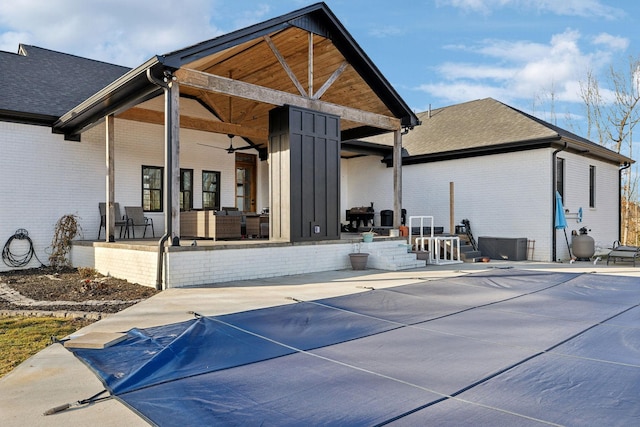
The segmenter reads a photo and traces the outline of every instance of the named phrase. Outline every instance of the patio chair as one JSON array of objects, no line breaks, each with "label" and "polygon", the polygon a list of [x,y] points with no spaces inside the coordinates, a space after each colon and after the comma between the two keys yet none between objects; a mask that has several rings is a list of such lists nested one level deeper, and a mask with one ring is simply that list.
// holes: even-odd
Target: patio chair
[{"label": "patio chair", "polygon": [[[122,238],[124,230],[125,232],[127,223],[123,215],[121,215],[120,210],[119,203],[114,203],[115,226],[120,228],[120,238]],[[98,240],[100,240],[101,230],[104,227],[106,231],[106,203],[100,201],[99,205],[100,219],[99,233],[98,236]]]},{"label": "patio chair", "polygon": [[635,268],[636,262],[640,257],[640,247],[636,246],[632,246],[620,245],[620,241],[615,241],[612,250],[608,253],[607,264],[608,266],[610,261],[616,262],[617,261],[632,261]]},{"label": "patio chair", "polygon": [[151,226],[152,232],[152,236],[155,237],[153,222],[152,218],[145,217],[144,215],[143,208],[138,206],[137,207],[127,206],[125,208],[125,214],[127,225],[127,233],[130,226],[135,239],[135,227],[144,227],[143,238],[146,236],[147,227]]}]

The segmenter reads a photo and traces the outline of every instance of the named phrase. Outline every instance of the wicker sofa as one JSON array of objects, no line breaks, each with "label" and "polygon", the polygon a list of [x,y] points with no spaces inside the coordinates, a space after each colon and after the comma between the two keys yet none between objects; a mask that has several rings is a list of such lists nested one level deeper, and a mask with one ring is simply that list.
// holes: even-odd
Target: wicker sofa
[{"label": "wicker sofa", "polygon": [[215,240],[220,239],[238,239],[242,238],[241,225],[242,216],[238,215],[227,215],[227,211],[199,210],[193,210],[191,211],[185,211],[180,213],[180,222],[181,236],[186,237],[207,238]]}]

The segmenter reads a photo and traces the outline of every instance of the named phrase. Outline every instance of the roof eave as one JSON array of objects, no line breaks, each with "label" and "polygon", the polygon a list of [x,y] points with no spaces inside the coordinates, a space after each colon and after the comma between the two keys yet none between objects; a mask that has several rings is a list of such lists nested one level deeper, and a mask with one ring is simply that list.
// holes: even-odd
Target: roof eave
[{"label": "roof eave", "polygon": [[567,141],[569,148],[573,151],[579,154],[598,159],[606,160],[619,165],[630,164],[635,163],[635,161],[629,157],[611,150],[607,148],[591,142],[572,139],[570,138],[563,138],[563,141]]},{"label": "roof eave", "polygon": [[503,144],[479,147],[435,153],[410,156],[403,159],[403,165],[426,163],[458,159],[513,152],[524,151],[542,148],[563,148],[565,140],[568,143],[566,149],[573,153],[592,157],[604,161],[620,165],[627,163],[635,163],[632,159],[592,143],[588,144],[581,141],[577,141],[564,138],[559,135],[558,136],[549,138],[549,137],[524,141],[520,141]]},{"label": "roof eave", "polygon": [[0,110],[0,121],[10,122],[23,124],[43,126],[52,126],[55,121],[57,120],[57,116],[25,112],[20,112],[9,110]]},{"label": "roof eave", "polygon": [[136,68],[128,72],[63,115],[53,124],[53,132],[62,133],[68,136],[76,135],[97,123],[108,115],[129,107],[133,103],[137,103],[141,99],[160,91],[158,87],[149,81],[146,74],[148,69],[152,70],[155,76],[162,77],[162,69],[166,68],[163,63],[161,57],[155,56]]},{"label": "roof eave", "polygon": [[524,141],[513,142],[496,145],[468,148],[464,149],[410,156],[403,159],[403,165],[426,163],[474,157],[512,152],[523,151],[540,148],[549,147],[561,140],[560,137],[551,138],[545,137],[546,138],[535,139]]}]

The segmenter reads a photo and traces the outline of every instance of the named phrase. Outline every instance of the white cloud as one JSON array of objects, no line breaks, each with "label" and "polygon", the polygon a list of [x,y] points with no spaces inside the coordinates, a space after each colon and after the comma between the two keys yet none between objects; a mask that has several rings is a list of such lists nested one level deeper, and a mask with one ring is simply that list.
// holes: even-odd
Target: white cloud
[{"label": "white cloud", "polygon": [[368,34],[373,37],[378,38],[383,38],[391,36],[396,36],[404,34],[405,30],[399,27],[395,26],[391,26],[387,25],[387,26],[376,27],[376,28],[369,31]]},{"label": "white cloud", "polygon": [[514,77],[517,72],[516,68],[503,67],[497,66],[490,66],[474,64],[465,64],[448,62],[437,67],[437,71],[445,78],[449,80],[464,79],[476,80],[487,79],[498,81],[503,81]]},{"label": "white cloud", "polygon": [[629,45],[629,39],[622,37],[615,36],[605,33],[601,33],[594,38],[594,44],[599,45],[604,45],[605,48],[610,48],[616,50],[621,50],[623,51],[627,49]]},{"label": "white cloud", "polygon": [[436,4],[439,6],[452,6],[463,10],[466,12],[477,12],[486,15],[491,14],[494,10],[506,7],[523,10],[536,10],[541,13],[550,13],[563,16],[573,16],[602,18],[610,20],[619,18],[625,14],[621,9],[616,8],[605,5],[599,0],[437,0]]},{"label": "white cloud", "polygon": [[15,0],[0,3],[0,28],[6,31],[0,39],[0,49],[15,52],[20,42],[128,66],[136,66],[156,54],[162,54],[220,35],[221,31],[210,23],[210,17],[220,2],[207,0],[189,0],[188,5],[169,0],[99,0],[90,2],[79,0]]},{"label": "white cloud", "polygon": [[[451,103],[459,103],[466,102],[470,100],[481,99],[489,97],[499,100],[504,100],[509,98],[509,94],[506,89],[494,86],[468,82],[457,82],[452,84],[436,83],[422,84],[417,89],[428,93],[439,99],[446,100]],[[446,103],[439,106],[449,105]]]},{"label": "white cloud", "polygon": [[271,6],[267,4],[259,4],[251,9],[244,9],[238,13],[234,13],[232,19],[233,25],[233,29],[237,29],[246,27],[257,23],[262,21],[266,15],[268,15],[271,11]]},{"label": "white cloud", "polygon": [[448,62],[434,68],[445,82],[436,85],[428,84],[421,85],[415,89],[450,102],[469,101],[472,97],[499,96],[502,101],[532,100],[544,93],[552,93],[555,101],[579,102],[578,82],[586,77],[586,70],[598,71],[609,63],[612,55],[609,49],[586,53],[581,48],[582,35],[577,31],[569,29],[562,33],[553,35],[547,44],[524,41],[484,40],[474,46],[464,47],[469,53],[479,54],[479,60],[474,63],[464,63]]}]

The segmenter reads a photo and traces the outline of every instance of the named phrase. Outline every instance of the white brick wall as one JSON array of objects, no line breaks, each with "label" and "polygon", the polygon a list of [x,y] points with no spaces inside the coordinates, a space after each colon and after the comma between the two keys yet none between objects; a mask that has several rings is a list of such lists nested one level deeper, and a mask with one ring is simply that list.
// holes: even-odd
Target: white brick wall
[{"label": "white brick wall", "polygon": [[380,162],[381,158],[376,156],[368,157],[359,157],[347,160],[343,159],[341,165],[342,172],[341,181],[341,222],[346,222],[346,210],[358,206],[369,206],[372,201],[374,204],[375,216],[374,220],[376,225],[380,225],[380,210],[393,210],[393,170]]},{"label": "white brick wall", "polygon": [[[370,252],[368,268],[389,268],[389,249],[399,249],[399,245],[407,241],[391,240],[366,243],[343,241],[295,244],[271,244],[267,246],[244,248],[240,246],[223,249],[202,246],[194,248],[170,248],[165,258],[163,281],[173,287],[179,287],[219,283],[238,280],[247,280],[343,269],[351,268],[348,254],[361,248],[362,252]],[[94,267],[101,273],[128,280],[142,285],[155,287],[157,270],[157,247],[131,247],[125,243],[107,244],[75,244],[72,249],[72,260],[75,266]],[[419,267],[419,263],[413,265],[403,265],[404,268]]]},{"label": "white brick wall", "polygon": [[[525,237],[536,242],[532,260],[550,261],[552,257],[552,210],[555,202],[552,196],[552,149],[545,149],[404,166],[402,203],[408,216],[431,215],[435,217],[436,225],[444,228],[445,232],[450,232],[450,182],[454,182],[454,224],[460,224],[462,219],[469,219],[474,236]],[[582,206],[584,214],[583,224],[569,221],[567,235],[585,225],[593,231],[589,234],[598,242],[608,246],[617,238],[618,210],[618,167],[569,153],[560,152],[559,156],[566,159],[565,193],[566,197],[565,205],[572,213]],[[343,169],[347,171],[342,187],[347,189],[342,201],[345,207],[365,205],[374,200],[376,211],[393,208],[393,171],[380,163],[377,157],[363,157],[343,161]],[[588,209],[588,181],[589,165],[597,165],[597,204],[595,209]],[[568,252],[563,231],[556,231],[557,258],[568,259]]]},{"label": "white brick wall", "polygon": [[[55,223],[65,214],[77,214],[84,236],[95,237],[99,223],[97,203],[104,194],[104,174],[100,175],[104,168],[104,146],[89,139],[78,142],[65,141],[62,135],[51,134],[51,128],[0,122],[0,175],[0,240],[3,246],[19,227],[26,229],[33,243],[38,258],[47,265]],[[35,258],[28,266],[37,268],[40,264]],[[0,270],[12,269],[0,263]]]},{"label": "white brick wall", "polygon": [[[84,134],[81,142],[65,141],[62,135],[53,134],[50,128],[0,122],[0,174],[0,243],[4,244],[20,227],[27,230],[40,260],[47,264],[55,222],[66,213],[78,215],[84,239],[96,239],[99,225],[98,203],[105,198],[105,162],[104,125],[98,125]],[[455,184],[455,223],[469,218],[475,236],[524,237],[536,241],[533,260],[551,260],[551,219],[553,204],[551,193],[551,149],[545,149],[407,166],[403,168],[403,206],[410,215],[434,215],[437,223],[449,232],[449,181]],[[570,230],[587,226],[597,243],[606,246],[618,238],[618,167],[563,152],[559,156],[566,158],[566,206],[572,213],[582,206],[584,214],[583,224],[570,224]],[[115,200],[122,206],[141,204],[141,165],[164,166],[164,132],[161,126],[116,119],[115,177]],[[380,210],[393,209],[393,170],[381,163],[379,157],[371,156],[341,161],[341,221],[345,220],[343,211],[354,206],[367,206],[373,201],[378,225]],[[227,136],[182,129],[180,166],[194,170],[194,208],[201,207],[201,170],[221,170],[222,185],[221,206],[234,206],[235,171],[233,157],[222,150],[199,144],[228,147]],[[258,209],[268,206],[267,162],[259,162]],[[588,168],[591,163],[597,167],[597,203],[595,208],[588,208]],[[568,257],[563,234],[560,230],[556,234],[559,259]],[[147,215],[154,219],[157,237],[163,232],[164,216],[159,213]],[[12,250],[23,252],[23,242],[16,242]],[[33,267],[41,265],[35,258],[28,266]],[[9,268],[0,262],[0,272]]]},{"label": "white brick wall", "polygon": [[[78,215],[82,233],[81,239],[97,239],[99,223],[98,203],[105,200],[106,182],[105,132],[103,123],[82,134],[82,142],[65,141],[62,135],[53,134],[50,128],[0,122],[0,171],[1,175],[0,186],[0,241],[2,245],[20,228],[26,229],[33,242],[38,257],[47,265],[55,223],[64,214]],[[164,166],[164,132],[162,126],[117,119],[115,125],[116,146],[115,151],[115,200],[121,207],[141,205],[141,165]],[[182,129],[181,136],[180,167],[194,169],[194,208],[201,208],[201,182],[203,170],[221,171],[221,206],[235,206],[235,171],[234,156],[223,151],[228,145],[228,136]],[[260,183],[258,190],[258,208],[268,206],[268,181]],[[148,213],[153,218],[157,237],[162,235],[164,220],[163,213]],[[263,177],[267,162],[258,162],[258,175]],[[19,241],[10,248],[18,252],[24,251]],[[34,259],[27,267],[36,267],[41,264]],[[0,271],[12,269],[0,262]],[[221,147],[216,149],[198,143]]]},{"label": "white brick wall", "polygon": [[[603,247],[609,247],[618,237],[619,212],[618,207],[618,190],[619,180],[618,169],[615,165],[611,165],[573,154],[561,152],[557,156],[565,159],[565,184],[564,207],[570,211],[569,215],[567,233],[571,244],[571,231],[585,227],[589,230],[588,234],[593,237],[597,245]],[[594,208],[589,208],[589,167],[592,165],[596,167],[596,203]],[[559,248],[564,249],[557,254],[565,259],[569,256],[563,234],[559,232],[558,236]],[[583,212],[583,222],[579,223],[572,219],[581,207]]]}]

